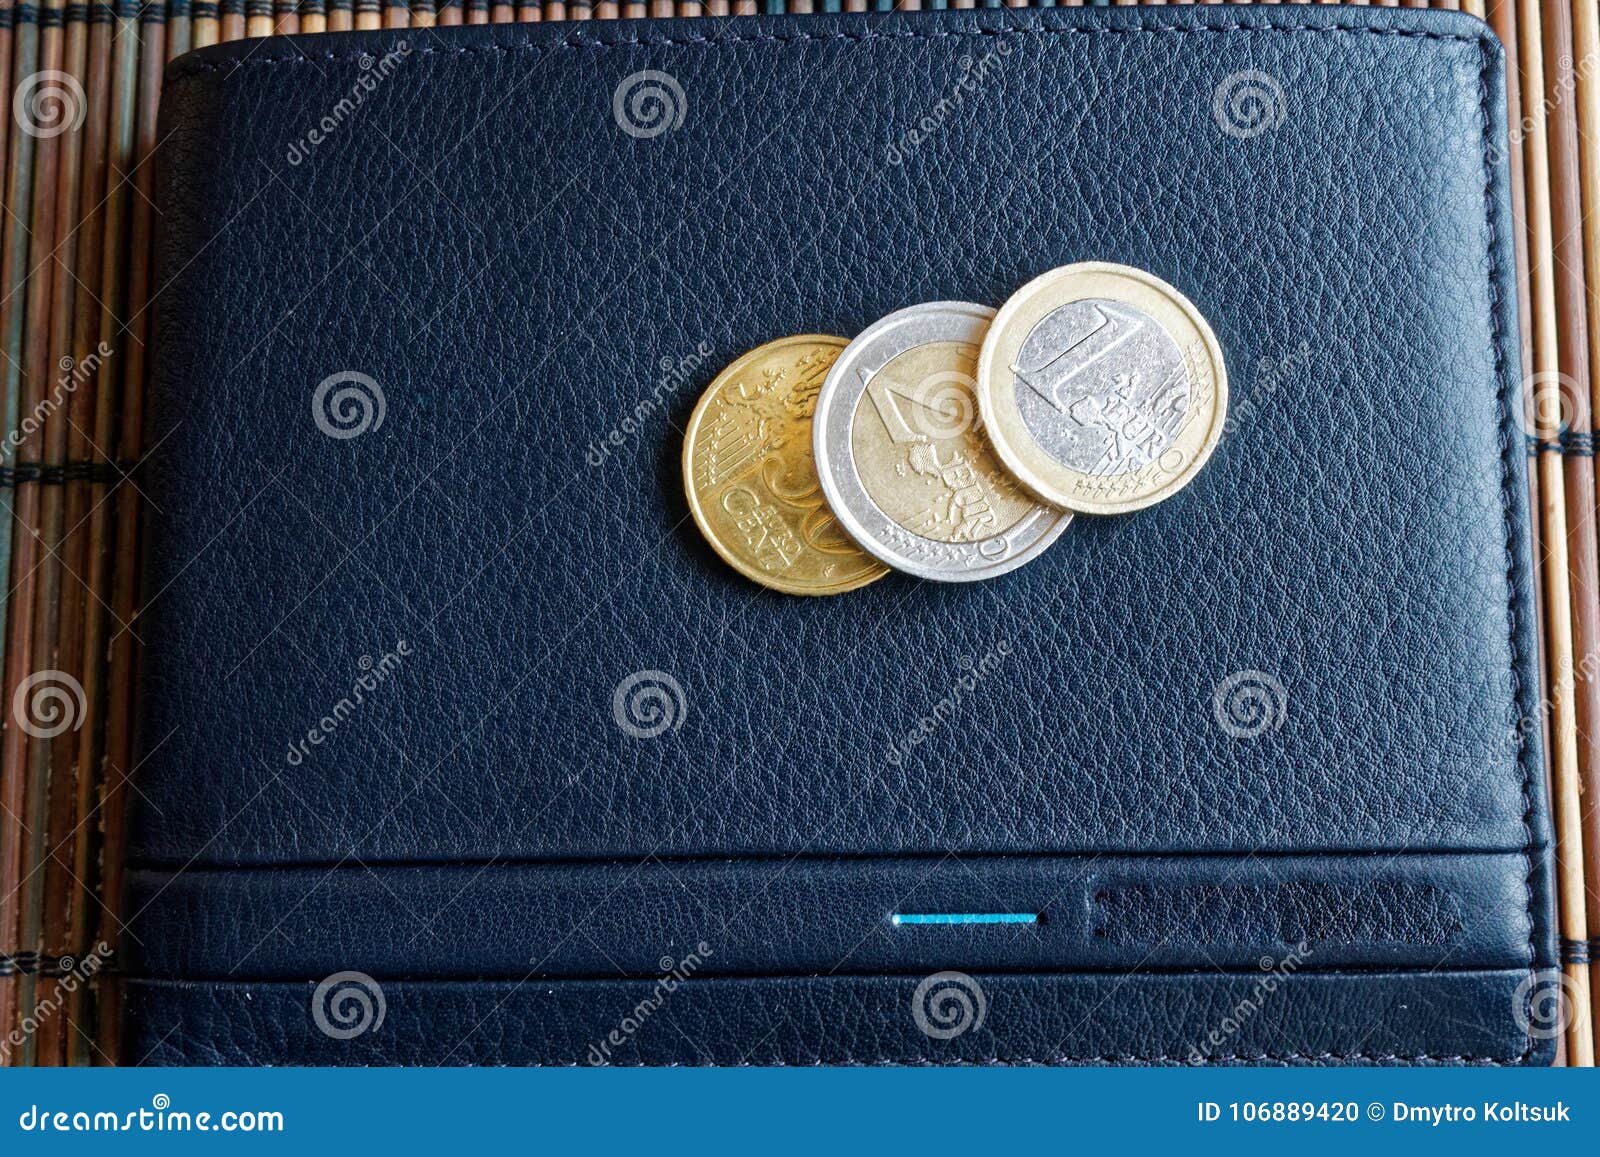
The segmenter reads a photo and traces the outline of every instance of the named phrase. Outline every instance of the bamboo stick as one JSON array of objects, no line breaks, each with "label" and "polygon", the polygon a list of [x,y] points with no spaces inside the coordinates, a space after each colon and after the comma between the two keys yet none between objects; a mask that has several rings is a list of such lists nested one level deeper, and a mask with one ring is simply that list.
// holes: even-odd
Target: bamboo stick
[{"label": "bamboo stick", "polygon": [[[1574,664],[1565,489],[1561,457],[1542,453],[1537,458],[1540,477],[1550,678],[1550,715],[1557,878],[1562,934],[1570,939],[1587,939],[1579,808],[1580,789],[1575,708],[1571,676]],[[1530,278],[1537,416],[1561,413],[1558,309],[1551,256],[1553,245],[1546,118],[1543,101],[1529,99],[1525,105],[1526,138],[1524,144],[1530,237]],[[1587,970],[1568,964],[1565,971],[1572,1013],[1565,1037],[1569,1064],[1593,1065]],[[1546,92],[1542,54],[1542,21],[1537,0],[1517,0],[1524,91],[1531,94]],[[1542,440],[1560,439],[1559,428],[1536,431]]]},{"label": "bamboo stick", "polygon": [[[151,253],[153,232],[151,155],[156,141],[158,96],[166,59],[166,31],[158,5],[150,5],[140,27],[141,41],[134,120],[126,280],[127,318],[117,329],[116,344],[126,352],[115,366],[121,415],[117,458],[136,462],[142,449],[142,411],[151,284]],[[136,563],[139,544],[137,489],[123,484],[114,492],[115,520],[111,614],[118,625],[109,640],[106,748],[100,809],[106,837],[103,865],[104,884],[101,939],[118,951],[123,940],[119,913],[123,876],[123,841],[128,777],[132,767],[132,704],[136,649],[131,625],[135,619],[138,596]],[[100,1022],[104,1053],[117,1056],[118,1003],[115,985],[102,991],[102,999],[109,1007]]]},{"label": "bamboo stick", "polygon": [[[65,486],[52,484],[39,487],[37,604],[32,627],[36,672],[72,696],[68,726],[58,734],[36,734],[30,746],[30,778],[38,784],[43,798],[44,838],[40,856],[41,908],[38,918],[42,955],[48,960],[76,959],[80,949],[71,939],[72,914],[79,900],[72,845],[77,826],[76,727],[82,722],[76,695],[82,693],[77,650],[69,656],[59,653],[63,600],[70,577],[64,574],[62,550],[65,522]],[[87,9],[81,8],[63,22],[61,62],[66,118],[57,139],[57,178],[53,192],[55,231],[51,244],[48,317],[29,321],[44,331],[47,353],[39,394],[48,410],[39,413],[39,461],[59,468],[67,459],[70,368],[74,363],[74,308],[81,283],[74,278],[78,260],[84,134],[89,90],[85,86],[88,46]],[[53,1015],[39,1018],[34,1041],[36,1064],[56,1066],[66,1062],[66,1018]],[[61,990],[59,977],[41,974],[35,987],[39,1006],[57,1008]]]},{"label": "bamboo stick", "polygon": [[[50,255],[56,239],[57,206],[56,185],[60,167],[61,142],[53,118],[65,114],[69,94],[62,93],[52,75],[60,73],[64,62],[64,2],[49,0],[40,10],[38,72],[33,79],[42,102],[29,120],[36,135],[28,232],[32,249],[23,295],[26,324],[23,343],[22,414],[37,414],[45,396],[45,383],[50,377],[49,313],[56,268]],[[31,480],[15,486],[12,527],[11,607],[8,615],[4,705],[32,694],[24,684],[36,670],[34,618],[38,608],[39,571],[40,483]],[[42,948],[43,862],[47,849],[48,781],[35,757],[31,730],[18,725],[6,727],[0,753],[6,769],[23,777],[25,832],[18,941],[28,951]],[[36,431],[21,438],[16,448],[19,462],[39,461],[43,442]],[[23,975],[19,995],[23,1010],[31,1009],[37,992],[37,976]],[[38,1038],[29,1036],[22,1047],[22,1063],[33,1064]],[[11,429],[21,436],[21,422]]]},{"label": "bamboo stick", "polygon": [[[1580,0],[1574,6],[1574,68],[1580,162],[1580,186],[1584,227],[1583,247],[1587,300],[1586,317],[1590,363],[1591,413],[1600,412],[1600,222],[1592,215],[1600,213],[1600,124],[1600,7],[1590,0]],[[1584,771],[1583,831],[1586,860],[1587,927],[1590,932],[1600,927],[1600,789],[1600,770],[1592,762]],[[1589,969],[1591,992],[1591,1035],[1600,1035],[1600,1009],[1593,1001],[1594,972],[1592,964]]]},{"label": "bamboo stick", "polygon": [[[36,136],[28,131],[8,131],[8,164],[5,182],[6,215],[0,249],[0,333],[5,355],[0,368],[4,375],[5,429],[16,430],[21,420],[22,368],[29,263],[32,258],[29,224],[33,197]],[[31,949],[22,938],[24,848],[30,831],[23,817],[26,806],[26,766],[24,745],[0,739],[0,950],[11,956]],[[15,10],[12,42],[15,64],[14,75],[21,83],[38,72],[39,31],[35,7]],[[32,998],[21,977],[9,971],[0,977],[0,1030],[7,1030],[16,1022],[25,997]],[[11,517],[0,533],[0,570],[10,586],[12,527],[17,521],[15,495],[6,491],[0,498]],[[0,637],[8,650],[14,624],[9,590],[0,603]],[[7,444],[0,451],[6,466],[16,465],[15,448]],[[22,1064],[21,1050],[8,1050],[7,1059],[10,1064]],[[0,656],[0,669],[10,668],[10,655]]]},{"label": "bamboo stick", "polygon": [[[62,549],[64,583],[59,651],[63,668],[75,672],[84,690],[82,722],[57,761],[62,786],[71,785],[73,824],[64,852],[72,855],[73,902],[66,920],[66,943],[78,961],[92,949],[90,938],[98,902],[98,825],[94,822],[100,731],[98,653],[84,647],[91,602],[98,597],[89,584],[95,540],[90,519],[92,488],[87,478],[66,483],[64,521],[67,528]],[[83,140],[78,269],[71,344],[73,390],[69,407],[68,461],[87,462],[98,459],[95,375],[103,355],[99,346],[101,296],[114,290],[103,281],[107,182],[110,148],[114,9],[109,2],[96,2],[91,9],[85,87],[90,99]],[[88,987],[73,988],[66,1003],[67,1063],[82,1064],[94,1061]],[[58,790],[53,773],[52,794]]]}]

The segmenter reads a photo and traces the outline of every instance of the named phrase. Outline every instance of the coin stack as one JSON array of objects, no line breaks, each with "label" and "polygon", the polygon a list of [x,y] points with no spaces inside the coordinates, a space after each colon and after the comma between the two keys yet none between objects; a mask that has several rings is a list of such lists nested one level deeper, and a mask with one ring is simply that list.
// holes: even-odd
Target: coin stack
[{"label": "coin stack", "polygon": [[1107,515],[1139,510],[1175,494],[1205,465],[1223,430],[1227,396],[1225,364],[1215,334],[1193,304],[1172,286],[1144,271],[1108,263],[1080,263],[1051,270],[1023,286],[998,309],[951,300],[910,306],[874,323],[852,340],[816,334],[776,339],[740,357],[712,382],[691,416],[684,447],[685,485],[692,514],[714,549],[735,569],[758,583],[790,594],[834,594],[865,586],[893,570],[935,581],[964,582],[997,577],[1038,557],[1066,530],[1074,514]]}]

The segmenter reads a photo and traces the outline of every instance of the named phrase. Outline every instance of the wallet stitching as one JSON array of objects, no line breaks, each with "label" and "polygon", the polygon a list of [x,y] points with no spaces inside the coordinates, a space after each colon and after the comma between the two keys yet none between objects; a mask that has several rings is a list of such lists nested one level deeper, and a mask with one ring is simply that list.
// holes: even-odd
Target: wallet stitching
[{"label": "wallet stitching", "polygon": [[[1490,324],[1493,335],[1496,420],[1501,428],[1501,506],[1506,516],[1506,619],[1510,642],[1510,708],[1514,729],[1523,704],[1522,668],[1526,658],[1522,650],[1522,633],[1517,628],[1517,582],[1522,554],[1517,541],[1515,447],[1508,431],[1510,403],[1506,387],[1506,331],[1502,328],[1501,271],[1499,264],[1499,214],[1494,211],[1494,167],[1489,160],[1494,151],[1494,117],[1493,94],[1494,54],[1485,38],[1479,37],[1477,47],[1484,64],[1478,71],[1478,113],[1483,119],[1483,208],[1488,226],[1488,262],[1490,269]],[[1534,919],[1534,878],[1539,866],[1533,854],[1534,795],[1530,753],[1524,743],[1522,751],[1522,828],[1528,838],[1523,856],[1529,871],[1522,883],[1528,897],[1528,992],[1522,997],[1523,1051],[1516,1061],[1527,1061],[1539,1044],[1534,1037],[1531,1004],[1538,993],[1533,964],[1538,958],[1538,920]]]},{"label": "wallet stitching", "polygon": [[[928,41],[948,38],[1079,35],[1149,35],[1230,34],[1242,32],[1300,32],[1391,37],[1486,45],[1485,37],[1412,29],[1387,29],[1266,22],[1184,26],[1146,24],[1101,28],[1069,27],[996,28],[977,27],[955,31],[889,31],[733,34],[713,36],[606,37],[586,32],[572,33],[545,43],[490,44],[448,49],[428,47],[412,48],[407,56],[455,58],[465,55],[491,56],[525,52],[537,54],[579,49],[603,50],[621,47],[711,47],[746,44],[797,44],[836,41],[863,43],[876,40],[905,40]],[[247,55],[215,61],[201,59],[178,62],[168,70],[167,87],[202,73],[226,72],[230,74],[244,66],[307,63],[348,63],[368,58],[368,53],[335,53],[309,54],[302,51],[290,56]]]},{"label": "wallet stitching", "polygon": [[[730,1062],[698,1061],[691,1062],[610,1059],[604,1067],[621,1068],[773,1067],[874,1067],[905,1066],[1010,1067],[1135,1062],[1196,1066],[1195,1053],[1062,1053],[1052,1057],[930,1057],[914,1054],[895,1058],[850,1056],[792,1061],[776,1058]],[[1389,1052],[1342,1052],[1326,1050],[1319,1052],[1266,1052],[1205,1054],[1204,1063],[1305,1062],[1435,1063],[1497,1067],[1517,1058],[1464,1054],[1405,1054]],[[219,986],[261,995],[269,988],[311,988],[311,982],[200,982],[155,978],[123,978],[127,988],[174,990],[206,988],[213,1004],[220,1005]],[[485,1067],[591,1067],[579,1061],[500,1062]],[[481,982],[437,980],[420,982],[428,987]],[[1340,974],[1370,976],[1370,972]],[[1492,970],[1495,975],[1511,970]]]},{"label": "wallet stitching", "polygon": [[[1517,619],[1516,594],[1521,569],[1515,518],[1515,448],[1507,429],[1510,409],[1505,370],[1505,341],[1500,284],[1498,221],[1494,197],[1495,171],[1489,159],[1494,150],[1491,77],[1496,57],[1487,41],[1480,37],[1480,113],[1483,123],[1484,200],[1487,220],[1489,305],[1497,388],[1497,416],[1501,431],[1502,503],[1506,526],[1506,564],[1508,631],[1512,660],[1510,670],[1512,725],[1515,730],[1524,694],[1521,672],[1524,661]],[[1521,750],[1524,808],[1522,821],[1527,840],[1525,855],[1527,870],[1525,882],[1529,944],[1528,990],[1522,1001],[1525,1047],[1517,1060],[1524,1063],[1538,1047],[1532,1028],[1531,1005],[1537,994],[1534,966],[1537,956],[1534,877],[1536,873],[1534,822],[1535,800],[1530,756],[1526,744]]]},{"label": "wallet stitching", "polygon": [[[934,40],[951,38],[1080,35],[1172,35],[1274,32],[1393,37],[1478,46],[1482,60],[1479,78],[1483,133],[1484,199],[1487,218],[1489,305],[1497,387],[1497,414],[1501,431],[1502,505],[1505,518],[1512,720],[1518,717],[1525,689],[1520,673],[1524,661],[1515,603],[1521,569],[1515,516],[1513,452],[1505,430],[1508,407],[1498,245],[1498,225],[1494,199],[1492,73],[1496,62],[1495,43],[1486,33],[1470,35],[1414,29],[1331,26],[1275,21],[1269,17],[1252,22],[1189,26],[1163,23],[1102,27],[971,28],[957,31],[875,30],[780,34],[765,33],[706,36],[605,37],[586,32],[570,34],[548,43],[494,44],[451,49],[413,48],[418,57],[457,58],[464,55],[505,55],[515,52],[543,53],[585,48],[601,51],[618,47],[712,47],[742,44],[782,44],[837,41],[863,43],[878,40]],[[1529,978],[1536,976],[1537,928],[1534,879],[1538,870],[1533,823],[1536,807],[1529,754],[1525,747],[1522,756],[1524,813],[1521,821],[1527,840],[1523,850],[1528,869],[1525,884],[1529,933]],[[1525,1063],[1538,1045],[1529,1027],[1523,1052],[1510,1058],[1494,1056],[1297,1053],[1217,1058],[1232,1060],[1343,1060]],[[232,72],[245,65],[357,61],[366,53],[325,53],[313,56],[302,52],[292,56],[251,55],[218,61],[192,60],[168,70],[168,86],[204,73]],[[1185,1057],[1126,1055],[1080,1058],[1067,1055],[1045,1062],[1026,1057],[1014,1059],[1016,1064],[1059,1063],[1064,1060],[1099,1060],[1170,1061]],[[1530,983],[1525,1003],[1533,1001],[1535,986]],[[950,1063],[918,1057],[912,1063]],[[1013,1063],[995,1057],[987,1063]]]}]

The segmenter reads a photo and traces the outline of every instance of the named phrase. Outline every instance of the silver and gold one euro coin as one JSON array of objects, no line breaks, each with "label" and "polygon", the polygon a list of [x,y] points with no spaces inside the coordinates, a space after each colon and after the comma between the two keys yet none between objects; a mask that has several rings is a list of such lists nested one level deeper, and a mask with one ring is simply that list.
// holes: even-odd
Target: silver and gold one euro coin
[{"label": "silver and gold one euro coin", "polygon": [[1057,268],[1024,285],[1000,308],[983,341],[977,372],[979,410],[1000,461],[1035,495],[1049,503],[1081,513],[1110,514],[1141,509],[1171,496],[1189,482],[1207,461],[1224,429],[1228,383],[1222,352],[1213,331],[1193,304],[1171,285],[1141,270],[1109,263],[1083,263]]},{"label": "silver and gold one euro coin", "polygon": [[1066,528],[1071,514],[1039,503],[1002,468],[985,436],[975,393],[975,374],[980,345],[994,310],[964,302],[936,302],[909,307],[879,320],[853,340],[830,369],[814,415],[814,448],[819,478],[830,508],[851,537],[878,560],[898,570],[932,580],[962,582],[999,576],[1037,556]]},{"label": "silver and gold one euro coin", "polygon": [[683,453],[683,469],[688,506],[708,542],[729,565],[759,584],[790,594],[825,595],[856,589],[884,576],[888,570],[856,546],[829,511],[822,496],[812,455],[811,423],[814,405],[829,370],[847,342],[828,335],[804,335],[769,342],[737,358],[707,388],[688,422]]}]

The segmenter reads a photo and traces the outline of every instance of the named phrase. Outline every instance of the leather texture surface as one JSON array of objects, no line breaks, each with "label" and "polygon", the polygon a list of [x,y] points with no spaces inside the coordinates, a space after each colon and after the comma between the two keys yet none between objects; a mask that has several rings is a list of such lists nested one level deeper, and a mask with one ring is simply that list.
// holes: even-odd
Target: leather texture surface
[{"label": "leather texture surface", "polygon": [[[1047,970],[1068,961],[1081,968],[1250,969],[1303,943],[1318,968],[1494,968],[1527,953],[1526,897],[1519,855],[1508,853],[1488,862],[1477,856],[1329,857],[1026,857],[666,862],[397,868],[355,875],[316,867],[240,873],[228,869],[136,872],[130,901],[163,936],[140,951],[143,970],[165,977],[295,979],[314,974],[330,957],[359,961],[373,974],[444,976],[515,975],[533,961],[545,976],[654,976],[661,958],[705,940],[715,947],[696,974],[718,976],[875,970],[925,973],[955,961],[965,968]],[[886,916],[994,910],[1043,917],[1036,926],[894,926]]]},{"label": "leather texture surface", "polygon": [[[1217,1058],[1544,1062],[1554,1046],[1525,1016],[1553,953],[1537,699],[1510,244],[1501,49],[1480,23],[1448,13],[1297,8],[995,12],[468,28],[232,44],[175,62],[165,95],[148,605],[133,903],[136,981],[127,990],[130,1059],[580,1062],[662,958],[720,938],[721,958],[672,998],[680,1031],[641,1031],[618,1062],[1173,1059],[1310,926],[1309,953],[1266,1017]],[[995,303],[1048,267],[1089,258],[1129,263],[1172,281],[1207,315],[1229,360],[1232,421],[1210,464],[1177,498],[1132,516],[1078,519],[1049,553],[999,580],[954,588],[894,576],[844,597],[802,600],[758,590],[716,560],[688,517],[679,474],[682,423],[709,380],[739,352],[786,333],[854,333],[889,311],[932,298]],[[939,967],[991,978],[990,1033],[932,1042],[908,1015],[915,982]],[[343,968],[370,972],[391,996],[383,1030],[341,1043],[316,1032],[305,1006],[311,984]],[[918,896],[964,911],[1044,911],[1032,932],[892,927],[887,918]],[[616,96],[641,70],[668,74],[680,119],[655,136],[626,132]],[[355,371],[383,401],[358,437],[325,434],[318,385]],[[1272,726],[1246,740],[1218,725],[1218,689],[1241,673],[1274,691]],[[619,724],[614,701],[638,676],[664,691],[672,725],[646,739]],[[1243,128],[1229,97],[1244,82],[1267,95],[1267,123]],[[1110,997],[1117,1026],[1070,1023]]]},{"label": "leather texture surface", "polygon": [[[976,974],[988,1001],[982,1025],[947,1040],[928,1037],[911,1016],[920,977],[827,975],[809,979],[691,980],[660,1000],[654,981],[472,981],[450,984],[398,981],[385,985],[387,1008],[378,1030],[340,1041],[312,1025],[313,985],[140,981],[129,985],[129,1036],[146,1047],[135,1059],[152,1064],[250,1064],[275,1063],[731,1065],[1200,1063],[1478,1064],[1519,1059],[1521,1047],[1483,1009],[1503,1009],[1520,999],[1517,976],[1505,973],[1301,974],[1286,978],[1263,1000],[1261,972],[1207,976],[1071,974]],[[1220,1032],[1236,1016],[1238,1032]]]}]

